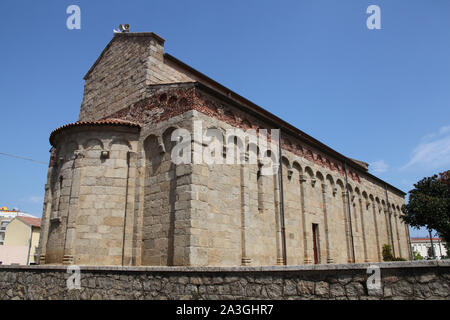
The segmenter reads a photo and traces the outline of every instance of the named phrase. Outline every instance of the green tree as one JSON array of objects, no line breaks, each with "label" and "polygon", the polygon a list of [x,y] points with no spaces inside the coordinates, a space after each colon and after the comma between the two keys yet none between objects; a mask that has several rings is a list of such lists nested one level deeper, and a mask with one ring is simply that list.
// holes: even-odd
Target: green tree
[{"label": "green tree", "polygon": [[425,259],[423,257],[419,252],[415,251],[413,253],[413,259],[416,260],[421,260]]},{"label": "green tree", "polygon": [[433,229],[437,231],[446,243],[450,243],[450,169],[438,175],[424,178],[415,184],[413,190],[409,191],[409,201],[407,205],[403,206],[402,210],[404,214],[400,217],[409,225],[416,228],[425,227],[429,230]]},{"label": "green tree", "polygon": [[387,244],[384,244],[382,248],[383,261],[393,261],[393,259],[394,259],[391,245]]}]

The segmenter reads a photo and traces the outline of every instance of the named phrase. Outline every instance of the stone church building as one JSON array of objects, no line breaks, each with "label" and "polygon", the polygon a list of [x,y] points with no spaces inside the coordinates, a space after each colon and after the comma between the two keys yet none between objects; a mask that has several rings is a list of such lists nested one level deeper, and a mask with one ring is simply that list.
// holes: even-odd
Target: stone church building
[{"label": "stone church building", "polygon": [[[51,152],[45,194],[39,249],[40,264],[197,266],[282,265],[370,262],[382,261],[382,246],[390,243],[396,257],[410,258],[409,228],[400,218],[405,193],[368,172],[368,164],[348,158],[177,59],[164,51],[164,39],[153,33],[126,33],[116,33],[85,76],[84,94],[78,121],[56,129],[50,134]],[[281,167],[272,175],[261,175],[262,164],[176,163],[170,158],[176,143],[171,137],[174,131],[181,128],[192,131],[200,120],[205,135],[211,130],[223,132],[223,136],[213,136],[217,140],[227,141],[226,130],[232,128],[261,130],[280,129],[281,153]],[[243,159],[249,158],[250,149],[244,145]],[[188,141],[194,154],[197,141]],[[234,137],[232,142],[241,147]],[[224,149],[222,157],[229,151]]]}]

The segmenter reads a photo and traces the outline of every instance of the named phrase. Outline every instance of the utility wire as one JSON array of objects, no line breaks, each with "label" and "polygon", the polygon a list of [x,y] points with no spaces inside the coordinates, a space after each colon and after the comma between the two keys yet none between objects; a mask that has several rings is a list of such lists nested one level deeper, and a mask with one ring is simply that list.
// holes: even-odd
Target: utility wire
[{"label": "utility wire", "polygon": [[0,151],[0,155],[8,156],[9,157],[16,158],[24,160],[26,160],[38,163],[47,165],[48,163],[41,161],[32,159],[19,156],[5,153],[1,152]]}]

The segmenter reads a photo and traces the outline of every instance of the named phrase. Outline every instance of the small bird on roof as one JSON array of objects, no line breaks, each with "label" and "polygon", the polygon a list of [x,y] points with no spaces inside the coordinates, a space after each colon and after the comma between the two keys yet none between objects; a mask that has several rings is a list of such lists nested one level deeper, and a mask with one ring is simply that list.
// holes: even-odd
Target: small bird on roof
[{"label": "small bird on roof", "polygon": [[120,24],[119,26],[119,30],[117,30],[113,29],[113,32],[116,33],[122,33],[129,32],[129,28],[130,28],[129,24]]}]

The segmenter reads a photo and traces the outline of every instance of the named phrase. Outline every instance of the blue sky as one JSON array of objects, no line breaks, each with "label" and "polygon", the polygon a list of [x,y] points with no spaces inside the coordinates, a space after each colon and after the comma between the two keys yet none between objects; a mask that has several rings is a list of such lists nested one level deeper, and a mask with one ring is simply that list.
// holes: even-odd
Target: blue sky
[{"label": "blue sky", "polygon": [[[48,162],[50,145],[48,139],[50,132],[61,125],[77,120],[84,85],[83,76],[112,37],[114,29],[121,23],[129,23],[132,31],[152,31],[166,39],[165,51],[263,107],[347,156],[368,162],[372,173],[407,192],[418,179],[450,168],[450,4],[448,0],[386,1],[373,0],[321,1],[316,0],[288,1],[66,1],[61,0],[45,1],[1,0],[0,5],[1,37],[0,64],[0,98],[2,134],[0,152]],[[0,155],[0,204],[41,216],[47,165]],[[66,26],[66,8],[73,3],[81,7],[81,30],[69,30]],[[366,26],[366,8],[373,3],[381,8],[381,30],[369,30]],[[412,235],[426,235],[423,231],[413,231]]]}]

